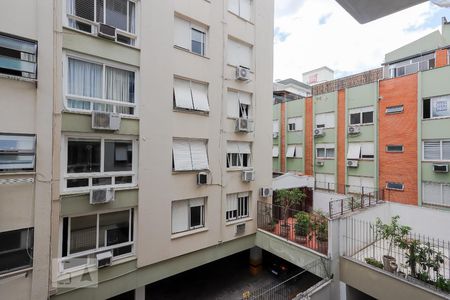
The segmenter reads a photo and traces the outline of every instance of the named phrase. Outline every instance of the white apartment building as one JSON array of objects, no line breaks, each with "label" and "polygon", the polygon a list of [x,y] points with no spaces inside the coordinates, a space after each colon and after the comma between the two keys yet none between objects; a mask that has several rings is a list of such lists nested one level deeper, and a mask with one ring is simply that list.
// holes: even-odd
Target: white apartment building
[{"label": "white apartment building", "polygon": [[[140,0],[5,0],[0,5],[0,101],[3,105],[0,113],[0,299],[105,299],[134,289],[136,299],[145,299],[145,285],[198,266],[252,247],[256,230],[256,205],[261,187],[271,187],[270,139],[272,82],[273,1],[237,0],[146,1]],[[86,269],[93,281],[85,282]]]}]

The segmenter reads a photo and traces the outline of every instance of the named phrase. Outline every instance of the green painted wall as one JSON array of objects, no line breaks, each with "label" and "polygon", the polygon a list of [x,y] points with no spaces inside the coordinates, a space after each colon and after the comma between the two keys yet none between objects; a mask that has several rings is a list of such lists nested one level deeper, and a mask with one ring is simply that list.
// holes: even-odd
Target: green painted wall
[{"label": "green painted wall", "polygon": [[325,135],[321,137],[314,137],[314,144],[332,143],[336,143],[337,136],[336,135],[336,129],[324,129]]},{"label": "green painted wall", "polygon": [[376,139],[375,132],[375,125],[364,125],[360,127],[361,131],[362,132],[358,135],[347,135],[347,141],[348,143],[357,142],[372,142]]},{"label": "green painted wall", "polygon": [[422,98],[445,95],[450,95],[450,80],[449,82],[450,75],[450,65],[445,67],[438,68],[431,70],[422,72],[421,77],[421,92]]},{"label": "green painted wall", "polygon": [[450,138],[450,118],[448,119],[426,120],[425,119],[422,123],[422,139],[446,139]]},{"label": "green painted wall", "polygon": [[[96,133],[101,132],[97,130],[94,130],[90,127],[92,126],[91,115],[87,114],[83,114],[63,112],[62,117],[62,131],[78,132],[87,133]],[[121,123],[120,130],[112,133],[118,134],[129,135],[139,135],[139,120],[137,119],[122,118]],[[111,133],[111,131],[101,131],[104,132]]]},{"label": "green painted wall", "polygon": [[[318,173],[336,174],[336,160],[334,159],[321,160],[323,159],[320,160],[325,162],[323,166],[319,166],[315,165],[315,172]],[[316,157],[316,161],[318,160]]]},{"label": "green painted wall", "polygon": [[202,265],[228,256],[245,250],[255,246],[255,233],[235,240],[204,249],[138,269],[136,266],[136,261],[133,261],[115,266],[104,268],[99,270],[99,283],[97,288],[87,288],[68,291],[60,288],[57,295],[51,297],[51,299],[80,300],[89,300],[106,299],[111,297],[143,286],[188,270]]},{"label": "green painted wall", "polygon": [[286,114],[288,118],[293,117],[303,116],[304,115],[305,103],[304,99],[300,99],[298,100],[290,101],[286,102]]},{"label": "green painted wall", "polygon": [[280,116],[280,112],[281,104],[277,103],[279,104],[276,104],[272,106],[273,108],[273,120],[279,120]]},{"label": "green painted wall", "polygon": [[104,39],[81,33],[70,29],[64,28],[63,31],[63,48],[69,50],[91,55],[114,61],[139,67],[140,63],[140,50],[135,48],[123,45]]},{"label": "green painted wall", "polygon": [[115,192],[115,201],[111,202],[112,203],[93,205],[89,204],[89,194],[67,195],[61,195],[61,210],[60,212],[61,216],[64,216],[80,214],[94,213],[98,211],[126,208],[136,207],[138,204],[138,188],[134,189],[128,190],[119,190]]},{"label": "green painted wall", "polygon": [[303,131],[291,131],[286,133],[286,143],[289,144],[303,144],[304,138],[304,136]]},{"label": "green painted wall", "polygon": [[333,92],[329,93],[313,97],[314,113],[315,114],[317,114],[329,112],[336,112],[337,102],[338,92]]},{"label": "green painted wall", "polygon": [[445,183],[450,183],[450,173],[435,173],[433,170],[433,163],[431,162],[424,162],[420,165],[422,165],[422,181],[427,181]]},{"label": "green painted wall", "polygon": [[375,171],[375,163],[376,162],[372,161],[359,160],[359,166],[356,168],[347,168],[347,175],[350,176],[359,176],[374,177],[376,176]]},{"label": "green painted wall", "polygon": [[287,162],[286,165],[287,171],[304,172],[304,163],[303,159],[299,158],[287,158]]},{"label": "green painted wall", "polygon": [[347,104],[346,108],[350,109],[370,106],[374,106],[376,104],[377,96],[377,83],[373,83],[369,84],[363,85],[356,87],[346,89]]},{"label": "green painted wall", "polygon": [[273,168],[272,166],[273,171],[280,171],[280,163],[279,165],[280,159],[278,158],[273,158],[272,164]]}]

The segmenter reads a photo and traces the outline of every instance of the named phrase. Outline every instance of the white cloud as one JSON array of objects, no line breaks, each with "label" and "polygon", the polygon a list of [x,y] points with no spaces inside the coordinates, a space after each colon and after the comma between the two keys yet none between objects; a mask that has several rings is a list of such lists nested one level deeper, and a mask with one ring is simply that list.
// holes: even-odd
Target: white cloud
[{"label": "white cloud", "polygon": [[[428,2],[364,25],[359,24],[342,8],[334,0],[304,0],[300,9],[292,15],[278,15],[275,19],[275,26],[279,32],[285,32],[287,37],[284,41],[274,44],[274,79],[291,77],[302,80],[302,73],[325,65],[335,70],[337,74],[351,74],[377,67],[383,62],[384,54],[415,40],[441,27],[435,22],[429,22],[434,18],[441,18],[438,15],[439,9]],[[276,0],[276,11],[280,11],[279,6],[285,10],[288,0]],[[325,25],[319,21],[327,16]]]}]

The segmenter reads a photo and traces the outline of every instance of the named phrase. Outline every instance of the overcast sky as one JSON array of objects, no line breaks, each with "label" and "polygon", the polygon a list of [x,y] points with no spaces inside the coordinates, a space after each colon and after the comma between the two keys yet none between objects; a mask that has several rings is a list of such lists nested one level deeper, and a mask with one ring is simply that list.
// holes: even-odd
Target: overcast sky
[{"label": "overcast sky", "polygon": [[333,0],[275,0],[274,79],[294,78],[301,81],[302,73],[323,66],[328,66],[335,71],[335,77],[341,77],[380,66],[384,59],[384,54],[400,47],[440,28],[442,16],[446,16],[450,21],[450,9],[444,9],[427,2],[403,11],[363,25],[354,20],[344,9]]}]

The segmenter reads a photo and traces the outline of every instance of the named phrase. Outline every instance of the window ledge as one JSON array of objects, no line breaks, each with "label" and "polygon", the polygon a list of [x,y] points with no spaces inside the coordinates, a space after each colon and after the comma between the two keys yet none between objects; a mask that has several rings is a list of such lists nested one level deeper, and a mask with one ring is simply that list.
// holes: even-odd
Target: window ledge
[{"label": "window ledge", "polygon": [[250,20],[246,19],[235,13],[230,10],[228,10],[229,13],[234,16],[240,19],[240,20],[244,20],[243,21],[252,25],[254,25],[254,23]]},{"label": "window ledge", "polygon": [[230,172],[240,172],[248,170],[249,171],[254,170],[250,168],[250,169],[244,167],[236,168],[238,167],[233,167],[231,168],[227,168],[227,170],[225,171]]},{"label": "window ledge", "polygon": [[226,226],[229,226],[241,223],[244,223],[253,221],[253,218],[249,217],[244,218],[231,221],[227,221],[226,224]]},{"label": "window ledge", "polygon": [[209,115],[209,111],[194,110],[175,107],[174,109],[173,107],[173,112],[185,113],[190,114],[203,116],[208,117]]},{"label": "window ledge", "polygon": [[0,280],[5,278],[12,277],[24,274],[25,273],[27,273],[33,270],[33,267],[27,267],[22,269],[9,272],[1,274],[0,275]]},{"label": "window ledge", "polygon": [[17,172],[0,172],[0,177],[15,176],[29,176],[31,177],[36,175],[36,172],[34,171],[27,172],[19,171]]},{"label": "window ledge", "polygon": [[[72,110],[65,108],[62,111],[62,113],[67,113],[74,114],[85,115],[92,116],[93,111],[78,111]],[[139,120],[139,116],[138,115],[134,116],[130,115],[120,115],[121,118],[124,119]]]},{"label": "window ledge", "polygon": [[0,78],[15,80],[20,81],[31,83],[36,83],[37,85],[37,79],[32,79],[19,76],[17,76],[6,74],[0,73]]},{"label": "window ledge", "polygon": [[139,186],[137,184],[136,186],[128,187],[119,187],[109,186],[101,187],[103,186],[95,187],[94,187],[88,190],[78,191],[64,191],[60,192],[60,196],[79,196],[87,194],[89,194],[91,190],[96,189],[109,188],[113,188],[115,192],[120,191],[134,190],[138,190],[139,188]]},{"label": "window ledge", "polygon": [[172,175],[189,174],[196,174],[200,172],[210,172],[210,170],[208,169],[204,169],[202,170],[192,170],[178,171],[172,170]]},{"label": "window ledge", "polygon": [[111,266],[113,266],[125,263],[130,261],[137,260],[137,255],[136,257],[135,253],[131,253],[126,256],[127,257],[122,257],[115,260],[113,259]]},{"label": "window ledge", "polygon": [[176,45],[173,45],[174,49],[180,50],[184,52],[192,54],[199,57],[204,58],[209,60],[210,58],[207,56],[201,55],[197,53],[193,52],[192,51]]},{"label": "window ledge", "polygon": [[203,228],[195,229],[179,233],[173,234],[171,236],[171,240],[173,240],[184,237],[200,233],[208,231],[208,228],[206,227],[201,227]]},{"label": "window ledge", "polygon": [[445,116],[447,117],[442,117],[428,118],[426,119],[422,118],[422,121],[430,121],[441,120],[450,119],[450,116]]}]

